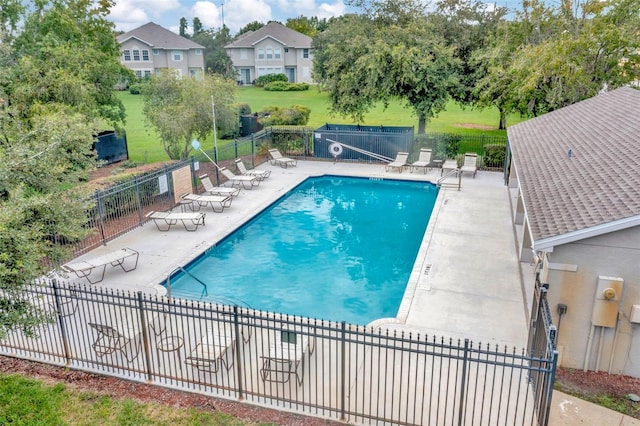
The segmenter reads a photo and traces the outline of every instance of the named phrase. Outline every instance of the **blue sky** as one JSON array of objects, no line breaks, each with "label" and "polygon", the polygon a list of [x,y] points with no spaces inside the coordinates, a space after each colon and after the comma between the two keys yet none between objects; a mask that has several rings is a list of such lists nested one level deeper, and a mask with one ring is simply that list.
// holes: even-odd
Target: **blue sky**
[{"label": "blue sky", "polygon": [[114,22],[117,30],[128,31],[149,22],[153,22],[177,33],[181,16],[186,18],[190,29],[194,17],[198,17],[203,25],[204,29],[215,28],[220,28],[224,19],[224,23],[230,30],[232,35],[236,34],[240,28],[251,22],[256,21],[266,23],[270,20],[278,20],[284,24],[288,18],[293,18],[299,16],[327,18],[355,11],[345,5],[343,0],[216,0],[212,1],[190,0],[116,0],[109,19]]}]

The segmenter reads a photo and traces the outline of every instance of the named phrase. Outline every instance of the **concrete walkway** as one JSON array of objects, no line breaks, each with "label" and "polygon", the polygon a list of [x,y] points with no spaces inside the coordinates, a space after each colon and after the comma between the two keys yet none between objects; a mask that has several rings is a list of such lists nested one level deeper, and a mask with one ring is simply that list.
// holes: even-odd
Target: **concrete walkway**
[{"label": "concrete walkway", "polygon": [[[442,188],[425,235],[397,318],[379,321],[391,328],[409,329],[432,335],[459,338],[517,348],[525,348],[532,289],[525,290],[523,283],[531,283],[532,267],[518,262],[509,194],[501,173],[479,172],[475,179],[466,174],[462,179],[462,190]],[[119,268],[109,268],[102,283],[106,287],[162,294],[165,290],[162,284],[175,269],[186,264],[308,177],[327,174],[436,181],[440,176],[438,170],[431,170],[427,174],[403,172],[385,173],[383,166],[325,162],[299,161],[298,166],[285,169],[264,164],[258,169],[269,169],[273,174],[257,188],[243,192],[224,213],[207,212],[206,226],[191,233],[178,226],[168,232],[159,232],[151,222],[78,259],[87,259],[122,247],[131,247],[141,252],[137,270],[125,273]],[[555,392],[550,425],[640,425],[639,421],[575,398]]]}]

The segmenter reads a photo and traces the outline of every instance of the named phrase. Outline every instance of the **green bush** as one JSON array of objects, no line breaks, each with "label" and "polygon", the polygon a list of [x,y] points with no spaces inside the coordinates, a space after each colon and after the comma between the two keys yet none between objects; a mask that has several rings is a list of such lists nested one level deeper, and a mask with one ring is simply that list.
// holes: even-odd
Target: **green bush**
[{"label": "green bush", "polygon": [[506,152],[506,145],[500,144],[488,144],[484,146],[484,156],[483,154],[484,165],[487,167],[501,167],[504,165],[504,161]]},{"label": "green bush", "polygon": [[291,83],[279,81],[271,82],[264,86],[264,90],[269,91],[304,91],[309,89],[309,85],[306,83]]},{"label": "green bush", "polygon": [[242,103],[237,105],[239,115],[247,115],[252,113],[251,108],[249,104],[245,103]]},{"label": "green bush", "polygon": [[255,87],[263,87],[269,83],[279,81],[284,82],[288,82],[288,78],[285,74],[279,73],[281,74],[269,74],[262,76],[258,77],[254,82]]},{"label": "green bush", "polygon": [[139,83],[135,83],[137,84],[131,84],[129,87],[129,91],[131,94],[138,95],[141,93],[142,85]]},{"label": "green bush", "polygon": [[310,109],[299,105],[294,105],[289,108],[281,108],[273,106],[266,107],[258,114],[260,118],[260,123],[265,127],[279,125],[305,125],[308,123],[310,115]]}]

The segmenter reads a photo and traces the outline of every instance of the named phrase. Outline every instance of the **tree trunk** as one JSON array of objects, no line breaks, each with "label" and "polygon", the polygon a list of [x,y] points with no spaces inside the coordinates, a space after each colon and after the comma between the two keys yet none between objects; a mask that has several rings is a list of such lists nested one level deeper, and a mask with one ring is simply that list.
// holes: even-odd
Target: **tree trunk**
[{"label": "tree trunk", "polygon": [[426,119],[425,115],[421,114],[419,117],[418,130],[418,134],[424,134],[426,129]]},{"label": "tree trunk", "polygon": [[500,119],[499,124],[499,130],[505,130],[506,128],[507,115],[505,110],[501,108],[499,108]]}]

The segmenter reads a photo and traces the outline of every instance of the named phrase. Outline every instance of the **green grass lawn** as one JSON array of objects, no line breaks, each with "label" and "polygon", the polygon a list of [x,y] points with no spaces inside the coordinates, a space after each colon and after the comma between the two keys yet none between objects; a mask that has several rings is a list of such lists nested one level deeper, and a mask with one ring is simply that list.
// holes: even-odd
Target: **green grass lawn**
[{"label": "green grass lawn", "polygon": [[247,424],[221,412],[207,412],[188,407],[177,407],[156,403],[141,403],[128,398],[120,399],[93,392],[70,390],[63,384],[47,385],[42,382],[17,375],[0,375],[0,424],[33,425],[185,425],[233,425],[237,426]]},{"label": "green grass lawn", "polygon": [[[326,123],[341,124],[355,124],[350,118],[330,115],[328,109],[329,101],[326,93],[318,91],[313,85],[308,91],[294,92],[270,92],[254,87],[237,87],[237,102],[249,104],[253,112],[257,112],[269,106],[289,107],[293,105],[301,105],[311,109],[309,127],[317,128]],[[127,114],[126,132],[130,159],[136,163],[150,163],[168,160],[157,135],[145,125],[142,97],[138,95],[132,95],[128,92],[118,92],[118,96],[125,106]],[[494,108],[479,110],[467,108],[463,109],[454,102],[449,102],[446,109],[427,124],[427,132],[441,132],[461,134],[488,135],[504,135],[505,131],[497,130],[499,118],[498,111]],[[410,109],[397,102],[392,102],[385,111],[381,104],[365,115],[365,122],[360,124],[392,126],[412,126],[417,129],[417,118]],[[510,116],[507,124],[511,125],[523,120],[518,115]],[[223,146],[226,142],[219,139],[219,146]],[[213,145],[213,134],[208,142]]]}]

